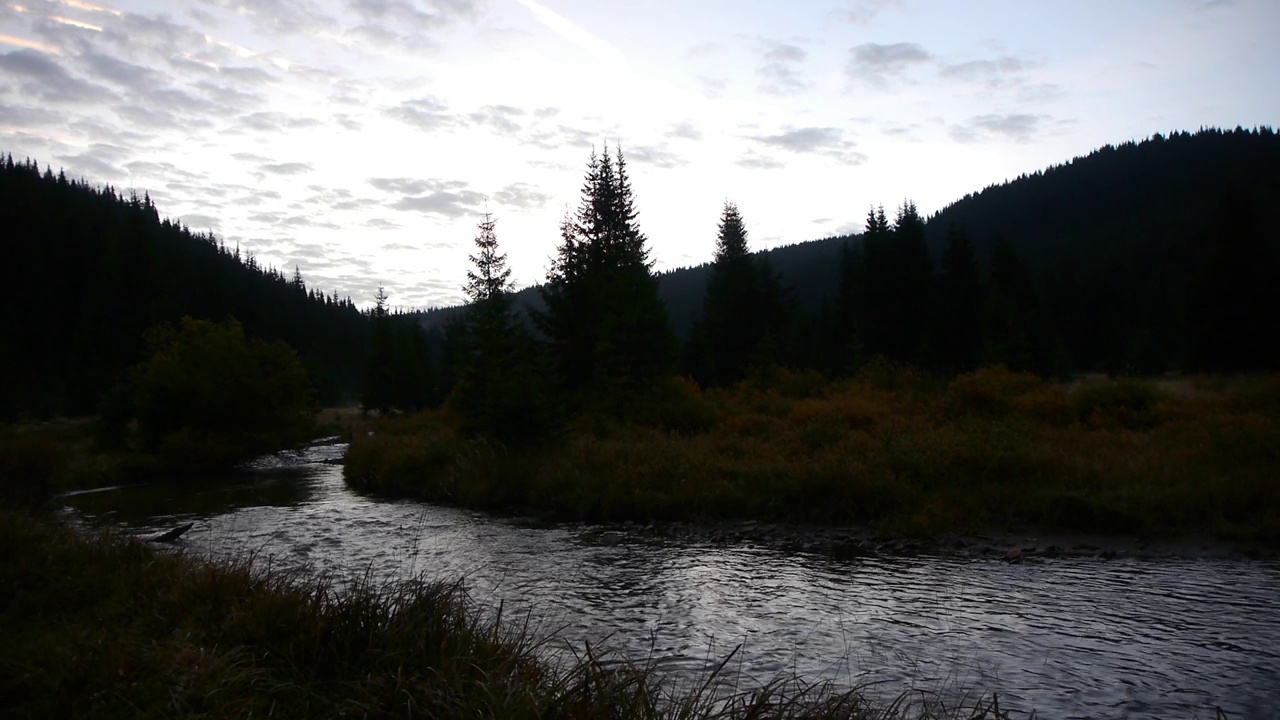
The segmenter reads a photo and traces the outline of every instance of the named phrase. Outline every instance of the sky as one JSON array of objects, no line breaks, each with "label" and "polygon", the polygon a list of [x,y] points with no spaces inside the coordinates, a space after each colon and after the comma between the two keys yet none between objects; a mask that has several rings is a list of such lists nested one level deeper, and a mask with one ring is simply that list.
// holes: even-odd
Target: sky
[{"label": "sky", "polygon": [[965,0],[642,0],[21,0],[0,0],[0,152],[65,169],[70,176],[150,195],[160,211],[290,274],[297,265],[309,286],[347,296],[366,308],[381,285],[395,307],[420,308],[460,303],[477,223],[489,211],[519,287],[544,279],[559,240],[559,222],[577,203],[591,149],[621,147],[631,174],[639,216],[658,271],[709,262],[723,203],[736,202],[755,250],[860,231],[869,206],[913,200],[926,216],[971,192],[1085,154],[1102,145],[1206,126],[1275,126],[1280,118],[1280,3],[1275,0]]}]

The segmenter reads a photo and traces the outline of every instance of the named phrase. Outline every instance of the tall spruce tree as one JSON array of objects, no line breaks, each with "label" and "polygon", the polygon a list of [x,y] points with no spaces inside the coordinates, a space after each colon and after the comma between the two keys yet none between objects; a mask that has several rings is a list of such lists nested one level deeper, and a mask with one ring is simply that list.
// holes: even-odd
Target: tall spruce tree
[{"label": "tall spruce tree", "polygon": [[593,152],[589,160],[579,209],[561,223],[561,243],[541,293],[547,309],[534,315],[535,322],[548,339],[560,385],[581,399],[602,393],[640,390],[674,370],[676,345],[665,307],[659,298],[645,237],[639,230],[631,185],[620,149],[612,159],[607,148],[600,156]]},{"label": "tall spruce tree", "polygon": [[500,252],[493,217],[487,213],[479,224],[475,240],[476,252],[469,257],[473,267],[468,273],[464,289],[469,301],[466,311],[460,375],[450,403],[465,433],[483,435],[508,443],[524,444],[545,437],[551,428],[554,415],[536,346],[513,306],[511,274],[506,255]]},{"label": "tall spruce tree", "polygon": [[711,385],[730,385],[741,380],[751,365],[776,362],[784,341],[786,306],[781,281],[766,258],[754,259],[748,250],[746,230],[737,205],[726,201],[722,212],[713,264],[703,303],[702,336],[693,342],[702,347],[706,360],[705,377],[695,379]]}]

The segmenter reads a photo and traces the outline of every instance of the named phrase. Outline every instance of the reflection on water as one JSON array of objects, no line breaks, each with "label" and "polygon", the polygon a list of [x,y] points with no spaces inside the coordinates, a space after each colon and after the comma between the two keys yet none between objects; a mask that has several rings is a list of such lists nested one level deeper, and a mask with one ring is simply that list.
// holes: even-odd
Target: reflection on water
[{"label": "reflection on water", "polygon": [[841,560],[745,542],[732,544],[656,537],[622,528],[578,525],[545,527],[409,502],[383,502],[353,493],[342,483],[340,467],[321,463],[341,455],[342,445],[332,445],[262,463],[256,472],[195,488],[173,484],[130,488],[66,498],[73,519],[149,535],[194,519],[196,526],[180,543],[189,551],[216,555],[252,552],[278,566],[309,567],[343,576],[463,578],[475,597],[570,641],[612,645],[675,673],[692,674],[743,646],[733,662],[749,681],[764,682],[783,673],[864,685],[893,696],[907,688],[948,693],[999,691],[1002,704],[1046,717],[1212,717],[1218,704],[1232,717],[1280,717],[1280,562],[1251,560],[1061,558],[1023,566],[965,556],[875,557]]}]

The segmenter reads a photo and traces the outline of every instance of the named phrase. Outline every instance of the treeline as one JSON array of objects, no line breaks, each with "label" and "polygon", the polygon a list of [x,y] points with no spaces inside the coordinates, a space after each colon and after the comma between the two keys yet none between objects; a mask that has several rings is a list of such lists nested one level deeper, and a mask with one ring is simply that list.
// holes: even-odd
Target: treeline
[{"label": "treeline", "polygon": [[94,414],[105,396],[146,353],[145,333],[151,328],[188,317],[214,321],[236,318],[250,336],[285,341],[298,351],[321,400],[329,404],[357,398],[364,378],[368,321],[349,299],[308,289],[298,271],[289,276],[217,241],[212,235],[192,232],[180,223],[161,218],[151,199],[69,178],[33,161],[15,162],[10,155],[0,162],[0,213],[5,260],[0,265],[0,286],[7,295],[0,321],[5,350],[0,356],[0,418]]},{"label": "treeline", "polygon": [[[1152,374],[1176,370],[1233,372],[1277,368],[1276,347],[1266,329],[1278,308],[1273,278],[1280,269],[1280,226],[1270,220],[1270,212],[1280,201],[1280,139],[1271,128],[1179,132],[1102,148],[1087,156],[971,194],[923,221],[909,202],[886,213],[873,207],[864,233],[781,247],[752,254],[769,265],[791,311],[787,330],[773,332],[779,360],[789,365],[844,375],[864,359],[880,355],[939,373],[957,372],[978,363],[996,362],[1049,375],[1089,372]],[[685,372],[705,378],[706,337],[701,337],[707,291],[720,271],[710,264],[660,274],[659,291],[679,340],[695,344],[686,354]],[[516,303],[537,311],[543,304],[537,288],[518,292]],[[425,314],[425,326],[442,325],[450,310]]]},{"label": "treeline", "polygon": [[0,204],[8,231],[0,281],[10,294],[2,319],[9,351],[0,360],[0,416],[91,414],[128,367],[143,359],[145,330],[186,316],[215,321],[235,317],[249,336],[285,340],[298,351],[323,404],[360,400],[367,409],[407,412],[443,404],[454,395],[456,407],[485,408],[467,422],[485,428],[512,413],[563,417],[589,404],[643,413],[641,397],[683,375],[706,387],[734,384],[756,368],[816,369],[829,376],[846,376],[877,357],[947,376],[992,363],[1051,377],[1086,371],[1147,374],[1172,370],[1230,372],[1275,370],[1280,364],[1274,318],[1279,310],[1280,233],[1266,212],[1280,199],[1280,139],[1269,129],[1184,133],[1106,148],[1069,163],[968,196],[926,220],[911,202],[870,209],[863,234],[752,253],[747,240],[748,209],[724,206],[712,264],[657,276],[652,266],[622,153],[592,155],[579,208],[562,222],[558,253],[543,285],[514,294],[492,217],[482,222],[466,307],[424,317],[389,311],[385,290],[366,314],[349,301],[308,289],[297,271],[291,277],[159,216],[149,197],[126,196],[7,158],[0,165]]}]

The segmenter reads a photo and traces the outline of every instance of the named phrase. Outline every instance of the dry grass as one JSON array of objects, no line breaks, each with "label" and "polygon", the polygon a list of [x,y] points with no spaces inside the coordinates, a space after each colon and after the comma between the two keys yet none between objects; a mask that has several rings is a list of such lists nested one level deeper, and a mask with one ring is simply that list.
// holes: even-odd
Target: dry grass
[{"label": "dry grass", "polygon": [[591,417],[577,419],[559,443],[539,451],[512,452],[493,444],[458,437],[444,412],[384,421],[355,436],[347,464],[347,480],[355,487],[499,511],[539,512],[553,517],[596,520],[753,519],[844,525],[866,524],[890,534],[929,535],[1031,527],[1046,530],[1155,535],[1212,532],[1234,539],[1280,544],[1280,381],[1277,377],[1091,381],[1064,387],[998,368],[985,368],[945,385],[907,370],[878,365],[851,380],[827,382],[810,374],[757,376],[737,388],[703,393],[686,386],[675,407],[663,422],[621,424]]},{"label": "dry grass", "polygon": [[0,585],[8,589],[0,598],[0,712],[7,718],[237,718],[260,717],[652,719],[842,718],[1005,718],[996,706],[980,702],[952,710],[907,694],[888,707],[869,704],[860,693],[786,679],[743,692],[727,670],[733,655],[694,683],[678,684],[659,677],[651,667],[585,648],[575,662],[554,664],[539,651],[549,641],[476,606],[459,586],[413,582],[380,587],[365,581],[341,587],[323,578],[260,571],[247,562],[216,566],[153,551],[139,543],[102,535],[82,536],[56,525],[0,510]]}]

